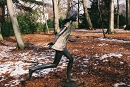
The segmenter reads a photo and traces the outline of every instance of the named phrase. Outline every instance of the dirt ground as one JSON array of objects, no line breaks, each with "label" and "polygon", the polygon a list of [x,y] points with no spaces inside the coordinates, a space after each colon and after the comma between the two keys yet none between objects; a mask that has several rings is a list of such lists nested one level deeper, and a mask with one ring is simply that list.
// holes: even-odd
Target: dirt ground
[{"label": "dirt ground", "polygon": [[[0,81],[0,87],[130,87],[130,31],[126,31],[121,29],[114,29],[116,30],[116,34],[108,35],[107,34],[105,39],[103,36],[101,29],[93,30],[85,30],[81,29],[79,30],[73,30],[70,37],[70,40],[67,45],[67,48],[70,52],[74,58],[74,61],[72,73],[72,77],[77,79],[78,80],[74,83],[66,83],[66,86],[61,86],[60,82],[66,79],[66,68],[60,69],[61,70],[54,69],[56,70],[51,71],[47,74],[40,77],[33,77],[33,80],[29,81],[21,80],[19,84],[15,85],[15,83],[11,83],[15,86],[5,85],[6,84],[12,80],[16,79],[16,76],[15,78],[10,76],[9,73],[5,73],[0,76],[0,80],[4,77],[8,78],[7,79]],[[34,52],[43,52],[47,50],[49,50],[50,49],[46,47],[49,42],[53,42],[54,36],[53,34],[45,34],[42,33],[38,34],[30,34],[22,35],[24,41],[27,47],[23,50],[18,50],[16,49],[9,51],[14,54],[17,53],[25,53],[29,51],[30,50],[37,50],[32,46],[37,46],[41,48]],[[0,46],[16,46],[16,41],[14,37],[6,37],[3,42]],[[26,74],[21,75],[18,79],[22,78],[26,79],[28,76],[27,72]],[[7,59],[0,58],[3,60],[0,60],[1,65],[3,61],[6,62],[9,60]],[[9,62],[10,61],[14,62],[17,60],[14,58],[10,58]],[[18,58],[22,58],[21,56],[17,56]],[[29,70],[26,67],[25,70]],[[29,59],[28,57],[28,61],[30,61]],[[42,61],[41,61],[39,62],[44,62]]]}]

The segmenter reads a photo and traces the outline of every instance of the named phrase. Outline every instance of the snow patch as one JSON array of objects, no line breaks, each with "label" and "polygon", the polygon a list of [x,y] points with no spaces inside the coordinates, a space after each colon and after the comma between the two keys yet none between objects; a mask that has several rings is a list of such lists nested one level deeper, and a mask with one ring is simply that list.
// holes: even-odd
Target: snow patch
[{"label": "snow patch", "polygon": [[[32,50],[30,50],[26,52],[18,52],[12,53],[12,50],[15,49],[16,49],[16,47],[2,46],[0,46],[0,61],[1,59],[0,64],[0,82],[4,81],[9,78],[4,77],[4,74],[8,74],[10,78],[11,77],[14,77],[15,79],[11,81],[6,83],[5,85],[4,83],[5,87],[15,87],[20,83],[20,79],[19,79],[21,75],[29,74],[28,73],[28,69],[29,67],[37,65],[36,63],[32,63],[31,61],[36,61],[42,63],[47,64],[45,63],[50,63],[50,62],[52,63],[55,56],[55,51],[53,50],[49,50],[39,51],[40,47],[41,46],[32,46],[35,48]],[[46,69],[39,71],[36,72],[32,75],[35,76],[41,76],[42,74],[44,75],[49,73],[50,72],[55,71],[55,68],[49,68],[51,69]],[[67,62],[67,58],[64,56],[63,56],[59,65],[57,68],[58,68],[58,70],[64,69],[67,65],[66,60]],[[24,62],[26,61],[30,61],[31,62]]]},{"label": "snow patch", "polygon": [[103,43],[101,44],[96,45],[98,46],[107,46],[109,44]]},{"label": "snow patch", "polygon": [[121,82],[119,83],[114,84],[114,87],[119,87],[123,85],[127,86],[126,85],[126,83]]},{"label": "snow patch", "polygon": [[112,57],[116,57],[120,58],[124,55],[120,54],[111,53],[109,54],[105,54],[99,58],[101,59],[99,60],[102,60],[109,57],[111,58]]},{"label": "snow patch", "polygon": [[98,38],[99,40],[104,41],[109,41],[122,43],[130,43],[130,40],[127,41],[125,40],[114,39],[104,38]]},{"label": "snow patch", "polygon": [[13,64],[15,65],[11,67],[14,68],[12,72],[11,71],[10,76],[15,77],[13,76],[18,76],[28,73],[28,70],[25,70],[23,69],[25,65],[26,66],[30,65],[21,61],[19,61]]}]

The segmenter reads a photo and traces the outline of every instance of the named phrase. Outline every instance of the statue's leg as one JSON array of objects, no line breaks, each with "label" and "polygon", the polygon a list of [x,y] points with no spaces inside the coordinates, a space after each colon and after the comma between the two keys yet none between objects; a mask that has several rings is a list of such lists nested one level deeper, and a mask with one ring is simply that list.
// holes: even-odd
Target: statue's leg
[{"label": "statue's leg", "polygon": [[29,69],[29,79],[31,79],[32,75],[32,73],[36,71],[37,70],[39,70],[49,68],[54,68],[58,66],[56,65],[58,65],[63,54],[63,51],[57,51],[56,49],[55,59],[54,57],[54,62],[51,64],[45,64],[33,67]]},{"label": "statue's leg", "polygon": [[67,68],[67,82],[76,81],[76,79],[72,79],[71,77],[71,73],[73,64],[73,58],[71,54],[70,54],[66,48],[65,48],[63,52],[63,53],[69,60],[69,62]]}]

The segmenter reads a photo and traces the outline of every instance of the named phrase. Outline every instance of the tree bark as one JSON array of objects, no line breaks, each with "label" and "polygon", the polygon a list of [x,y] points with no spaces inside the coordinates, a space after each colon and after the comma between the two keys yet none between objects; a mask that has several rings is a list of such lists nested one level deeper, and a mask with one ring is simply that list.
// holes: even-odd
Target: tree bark
[{"label": "tree bark", "polygon": [[68,7],[67,13],[69,11],[70,7],[70,0],[67,0],[67,9]]},{"label": "tree bark", "polygon": [[4,41],[3,40],[3,37],[1,31],[1,25],[0,28],[0,42]]},{"label": "tree bark", "polygon": [[49,30],[46,17],[45,16],[45,11],[46,3],[45,5],[44,0],[42,0],[43,4],[43,19],[45,20],[45,24],[47,31],[48,35],[50,31]]},{"label": "tree bark", "polygon": [[0,42],[3,41],[2,33],[1,32],[2,20],[2,7],[0,7]]},{"label": "tree bark", "polygon": [[16,13],[15,15],[14,10],[12,0],[7,0],[7,5],[8,9],[11,19],[12,24],[14,31],[17,42],[18,48],[20,49],[24,49],[25,47],[24,42],[23,42],[21,34],[18,23],[16,16]]},{"label": "tree bark", "polygon": [[86,0],[82,0],[83,4],[84,11],[86,18],[86,20],[88,24],[88,26],[90,30],[94,28],[93,27],[89,14],[87,9]]},{"label": "tree bark", "polygon": [[102,25],[102,29],[104,38],[106,38],[106,37],[103,25],[104,25],[103,22],[103,18],[101,12],[100,4],[100,0],[98,0],[98,9],[100,18]]},{"label": "tree bark", "polygon": [[130,0],[126,0],[126,26],[125,30],[130,30]]},{"label": "tree bark", "polygon": [[1,5],[0,8],[0,21],[1,27],[2,25],[5,20],[5,5]]},{"label": "tree bark", "polygon": [[109,2],[110,5],[109,10],[110,8],[109,13],[109,25],[107,31],[108,34],[114,34],[115,33],[114,28],[114,0],[110,0],[110,4]]},{"label": "tree bark", "polygon": [[0,5],[0,27],[2,24],[2,7]]},{"label": "tree bark", "polygon": [[120,16],[119,9],[119,0],[117,0],[117,27],[119,30],[119,14]]},{"label": "tree bark", "polygon": [[60,31],[59,24],[59,15],[58,12],[59,14],[58,9],[58,3],[57,5],[58,1],[56,0],[52,0],[53,4],[53,8],[54,18],[54,33],[56,34]]}]

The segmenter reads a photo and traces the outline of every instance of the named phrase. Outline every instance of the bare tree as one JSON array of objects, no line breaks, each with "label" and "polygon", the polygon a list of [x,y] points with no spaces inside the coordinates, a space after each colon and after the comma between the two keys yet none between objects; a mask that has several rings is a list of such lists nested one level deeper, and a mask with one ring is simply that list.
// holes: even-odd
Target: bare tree
[{"label": "bare tree", "polygon": [[1,25],[0,27],[0,42],[3,41],[3,37],[1,31]]},{"label": "bare tree", "polygon": [[59,16],[58,12],[59,14],[58,8],[59,10],[58,6],[57,2],[58,4],[58,0],[52,0],[53,4],[53,8],[54,16],[54,33],[56,34],[60,31],[59,24],[59,17],[58,14]]},{"label": "bare tree", "polygon": [[14,10],[12,0],[7,0],[7,5],[8,9],[11,19],[14,31],[17,42],[18,48],[23,49],[25,48],[24,42],[23,42],[22,38],[19,27],[16,15],[14,12]]},{"label": "bare tree", "polygon": [[114,0],[110,0],[109,3],[110,6],[109,7],[110,11],[109,9],[109,26],[107,30],[107,33],[110,34],[114,34],[115,33],[114,28]]},{"label": "bare tree", "polygon": [[93,29],[93,27],[89,14],[87,9],[86,0],[82,0],[83,4],[84,11],[86,18],[86,20],[88,24],[89,29]]},{"label": "bare tree", "polygon": [[70,8],[70,0],[67,0],[67,10],[68,8],[67,12]]},{"label": "bare tree", "polygon": [[45,27],[46,25],[47,32],[49,35],[49,30],[47,22],[47,18],[45,17],[45,13],[44,8],[45,10],[46,4],[45,5],[44,0],[42,0],[43,4],[43,18],[45,21]]},{"label": "bare tree", "polygon": [[104,28],[103,25],[104,25],[103,22],[103,18],[101,12],[100,4],[100,0],[98,0],[98,7],[100,18],[102,25],[102,29],[104,38],[106,38],[105,32],[103,28]]},{"label": "bare tree", "polygon": [[0,42],[4,40],[3,39],[1,31],[2,19],[2,8],[0,6]]},{"label": "bare tree", "polygon": [[120,16],[119,9],[119,0],[117,0],[117,28],[119,28],[119,14]]},{"label": "bare tree", "polygon": [[126,0],[126,28],[124,29],[129,30],[130,30],[130,0]]},{"label": "bare tree", "polygon": [[3,38],[1,30],[2,30],[1,27],[3,24],[5,20],[5,16],[4,18],[5,14],[5,3],[6,5],[5,1],[1,1],[0,4],[0,41],[3,41]]}]

